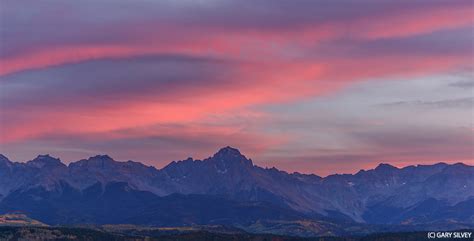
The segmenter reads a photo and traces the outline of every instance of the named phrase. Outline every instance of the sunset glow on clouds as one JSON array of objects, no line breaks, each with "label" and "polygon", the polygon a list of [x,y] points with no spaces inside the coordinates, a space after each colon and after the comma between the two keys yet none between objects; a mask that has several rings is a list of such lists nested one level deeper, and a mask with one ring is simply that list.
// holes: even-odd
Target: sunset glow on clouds
[{"label": "sunset glow on clouds", "polygon": [[39,153],[49,153],[71,161],[104,152],[119,160],[132,159],[160,167],[172,160],[183,159],[191,155],[196,158],[206,157],[220,147],[230,145],[238,147],[258,165],[275,166],[289,171],[312,172],[323,175],[336,172],[351,172],[372,167],[382,161],[402,166],[410,164],[459,161],[473,163],[473,98],[474,10],[472,1],[372,1],[268,0],[246,1],[205,0],[199,1],[14,1],[2,0],[0,6],[0,152],[17,161],[29,160]]}]

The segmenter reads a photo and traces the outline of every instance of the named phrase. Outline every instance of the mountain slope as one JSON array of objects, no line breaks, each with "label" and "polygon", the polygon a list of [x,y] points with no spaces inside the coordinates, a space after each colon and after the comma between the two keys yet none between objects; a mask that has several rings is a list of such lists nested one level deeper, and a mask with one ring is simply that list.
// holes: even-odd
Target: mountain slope
[{"label": "mountain slope", "polygon": [[[305,215],[290,209],[286,209],[270,203],[260,202],[245,202],[229,200],[222,197],[196,194],[190,195],[176,194],[160,197],[150,192],[134,190],[127,183],[111,182],[104,186],[97,183],[81,191],[63,183],[61,187],[49,191],[42,187],[38,187],[25,190],[19,190],[12,193],[0,203],[0,212],[6,212],[10,210],[20,210],[31,217],[52,225],[97,224],[130,224],[166,227],[203,225],[224,225],[240,227],[250,231],[261,221],[273,221],[284,220],[288,221],[309,220]],[[306,233],[313,235],[318,235],[330,230],[335,233],[340,229],[338,225],[327,222],[319,222],[313,221],[314,225],[320,225],[321,233],[315,231]],[[285,233],[282,229],[281,233]]]},{"label": "mountain slope", "polygon": [[[289,210],[298,216],[316,220],[327,218],[341,222],[356,222],[393,225],[402,224],[420,225],[432,223],[467,223],[474,224],[474,167],[459,163],[451,165],[444,164],[410,166],[400,169],[387,164],[381,164],[372,170],[361,171],[353,175],[332,175],[324,178],[314,175],[292,174],[273,168],[269,169],[256,166],[236,149],[226,146],[209,158],[202,160],[189,159],[172,163],[159,170],[134,161],[118,162],[105,155],[97,156],[71,163],[67,167],[60,160],[47,155],[42,155],[26,163],[11,162],[5,156],[0,156],[0,211],[5,212],[11,210],[28,208],[39,220],[52,223],[84,222],[99,223],[125,222],[135,214],[154,213],[157,218],[147,217],[149,223],[158,224],[165,218],[156,213],[165,213],[180,209],[193,213],[193,217],[204,217],[205,213],[197,214],[182,208],[189,207],[200,209],[191,203],[184,201],[167,209],[151,205],[172,198],[184,197],[175,194],[184,195],[186,200],[199,196],[195,202],[204,203],[210,202],[218,207],[217,203],[210,201],[218,198],[230,213],[240,209],[238,204],[251,203],[264,203],[272,206],[277,214]],[[127,208],[130,212],[123,217],[111,211],[120,207],[109,207],[106,203],[115,203]],[[242,216],[234,216],[239,222],[251,216],[249,212],[242,212]],[[281,220],[292,220],[288,216],[282,215]],[[225,218],[215,216],[214,219],[224,222]],[[175,217],[180,217],[180,213],[175,213]],[[181,218],[175,223],[184,222]],[[260,212],[265,209],[259,205]],[[139,214],[138,219],[146,217]],[[70,219],[77,216],[77,220]]]}]

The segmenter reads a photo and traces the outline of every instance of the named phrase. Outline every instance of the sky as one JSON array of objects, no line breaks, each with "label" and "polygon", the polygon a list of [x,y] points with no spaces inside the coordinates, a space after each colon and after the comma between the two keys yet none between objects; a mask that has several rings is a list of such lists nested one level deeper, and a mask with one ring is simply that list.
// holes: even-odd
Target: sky
[{"label": "sky", "polygon": [[157,0],[94,0],[72,1],[48,0],[0,0],[0,152],[15,161],[27,161],[39,154],[52,154],[67,163],[99,154],[107,154],[118,160],[135,160],[160,168],[172,161],[192,157],[200,159],[210,156],[221,147],[230,146],[238,148],[257,165],[320,175],[335,173],[353,173],[361,169],[370,169],[382,162],[398,166],[444,162],[474,164],[474,3],[470,0],[362,0],[358,1],[340,0]]}]

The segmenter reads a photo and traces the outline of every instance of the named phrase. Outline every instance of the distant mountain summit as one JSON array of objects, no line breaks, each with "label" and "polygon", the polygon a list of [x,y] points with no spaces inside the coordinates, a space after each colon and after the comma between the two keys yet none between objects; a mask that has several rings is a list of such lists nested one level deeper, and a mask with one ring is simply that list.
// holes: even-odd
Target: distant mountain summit
[{"label": "distant mountain summit", "polygon": [[225,166],[235,166],[252,167],[253,165],[252,161],[241,154],[239,150],[228,146],[221,149],[216,153],[210,159],[206,159],[209,161],[218,162]]},{"label": "distant mountain summit", "polygon": [[60,159],[49,156],[51,155],[45,154],[47,155],[39,155],[34,159],[30,161],[29,160],[26,164],[33,167],[38,168],[48,167],[52,168],[61,167],[66,167],[66,165],[62,163]]},{"label": "distant mountain summit", "polygon": [[301,220],[308,220],[318,227],[321,232],[331,230],[335,232],[348,223],[366,225],[370,224],[399,225],[464,228],[474,226],[474,167],[460,163],[451,165],[444,163],[397,168],[388,164],[381,164],[371,170],[362,170],[355,174],[333,175],[324,178],[314,175],[295,173],[291,174],[274,168],[263,168],[255,165],[236,148],[224,147],[207,159],[201,160],[188,159],[172,162],[160,170],[134,161],[119,162],[106,155],[99,155],[65,165],[57,158],[45,154],[25,163],[12,162],[0,154],[0,213],[7,213],[12,210],[22,210],[31,217],[47,224],[112,223],[124,223],[160,225],[224,224],[238,226],[250,231],[263,228],[273,230],[275,224],[281,229],[287,224],[292,230],[302,224]]}]

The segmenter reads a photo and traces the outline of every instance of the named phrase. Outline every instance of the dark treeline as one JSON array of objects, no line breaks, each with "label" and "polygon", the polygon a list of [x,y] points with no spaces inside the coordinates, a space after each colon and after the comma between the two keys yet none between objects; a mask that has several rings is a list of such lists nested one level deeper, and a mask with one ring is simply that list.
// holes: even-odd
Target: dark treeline
[{"label": "dark treeline", "polygon": [[[238,233],[233,234],[225,233],[214,233],[206,231],[196,231],[184,233],[167,234],[157,231],[136,231],[133,236],[128,233],[110,232],[97,229],[65,227],[0,227],[0,240],[7,240],[11,241],[22,240],[29,240],[33,241],[40,240],[88,240],[93,241],[97,240],[104,241],[139,241],[143,240],[152,241],[417,241],[432,240],[427,237],[427,232],[389,233],[372,234],[364,237],[319,237],[307,238],[282,236],[267,234],[260,234]],[[471,239],[435,239],[438,240],[472,240],[472,236]],[[474,230],[463,230],[469,232],[473,232]]]}]

